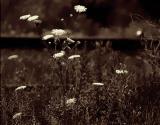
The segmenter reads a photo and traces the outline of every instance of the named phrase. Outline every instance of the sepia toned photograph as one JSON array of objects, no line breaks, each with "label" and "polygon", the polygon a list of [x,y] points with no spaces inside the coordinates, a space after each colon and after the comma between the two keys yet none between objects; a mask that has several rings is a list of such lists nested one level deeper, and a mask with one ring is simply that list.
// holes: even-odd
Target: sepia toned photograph
[{"label": "sepia toned photograph", "polygon": [[0,0],[0,10],[0,63],[0,125],[160,125],[160,0],[23,0]]}]

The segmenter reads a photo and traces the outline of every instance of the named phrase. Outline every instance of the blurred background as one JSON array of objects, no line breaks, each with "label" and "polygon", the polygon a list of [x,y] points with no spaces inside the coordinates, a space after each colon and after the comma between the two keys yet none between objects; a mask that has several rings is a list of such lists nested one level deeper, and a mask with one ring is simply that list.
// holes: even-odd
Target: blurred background
[{"label": "blurred background", "polygon": [[[27,0],[23,1],[19,0],[1,0],[1,36],[28,37],[34,37],[38,36],[38,35],[33,24],[27,23],[19,20],[19,17],[26,14],[38,15],[42,21],[41,28],[45,31],[55,28],[69,29],[73,32],[72,35],[80,37],[87,36],[95,36],[116,38],[123,37],[135,37],[135,32],[140,29],[143,29],[146,37],[153,38],[160,38],[159,23],[160,23],[159,0],[116,0],[64,0]],[[74,6],[78,4],[83,5],[87,7],[87,11],[82,14],[75,13]],[[64,21],[60,21],[63,17]]]}]

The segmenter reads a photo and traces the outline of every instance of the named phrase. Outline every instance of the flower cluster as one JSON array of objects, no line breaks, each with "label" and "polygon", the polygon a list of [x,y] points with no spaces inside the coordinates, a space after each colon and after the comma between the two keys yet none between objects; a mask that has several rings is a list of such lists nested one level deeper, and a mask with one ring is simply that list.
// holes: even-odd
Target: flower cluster
[{"label": "flower cluster", "polygon": [[103,83],[92,83],[92,85],[97,86],[103,86],[105,84]]},{"label": "flower cluster", "polygon": [[85,6],[81,5],[76,5],[75,7],[74,5],[74,10],[78,13],[86,12],[87,8]]},{"label": "flower cluster", "polygon": [[62,52],[56,53],[52,56],[54,57],[52,58],[59,58],[64,56],[65,55],[65,51],[60,51]]},{"label": "flower cluster", "polygon": [[20,86],[16,88],[15,91],[22,90],[23,90],[28,86]]},{"label": "flower cluster", "polygon": [[51,33],[56,36],[60,36],[68,34],[67,33],[65,30],[61,29],[52,29]]},{"label": "flower cluster", "polygon": [[20,112],[18,113],[17,113],[14,115],[13,115],[12,119],[20,118],[19,117],[23,114]]},{"label": "flower cluster", "polygon": [[76,102],[76,98],[72,98],[67,100],[66,101],[67,106],[68,105],[75,104]]},{"label": "flower cluster", "polygon": [[126,70],[116,70],[116,72],[115,70],[116,74],[128,74],[128,71]]},{"label": "flower cluster", "polygon": [[80,55],[73,55],[69,57],[67,58],[70,59],[80,58]]},{"label": "flower cluster", "polygon": [[10,60],[18,58],[18,55],[12,55],[8,57],[8,60]]},{"label": "flower cluster", "polygon": [[19,19],[21,20],[25,20],[29,22],[40,23],[41,23],[41,20],[39,20],[39,16],[38,15],[34,15],[32,16],[29,14],[21,16],[20,17]]}]

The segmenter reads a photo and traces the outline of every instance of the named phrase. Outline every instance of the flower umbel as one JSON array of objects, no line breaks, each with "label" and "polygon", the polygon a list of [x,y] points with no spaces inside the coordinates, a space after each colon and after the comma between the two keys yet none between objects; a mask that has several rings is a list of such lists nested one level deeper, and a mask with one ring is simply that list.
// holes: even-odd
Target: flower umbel
[{"label": "flower umbel", "polygon": [[67,106],[68,105],[75,104],[76,102],[76,98],[72,98],[67,100],[66,101]]},{"label": "flower umbel", "polygon": [[10,60],[18,58],[18,55],[12,55],[8,57],[8,60]]},{"label": "flower umbel", "polygon": [[22,20],[26,20],[30,17],[32,16],[29,14],[21,16],[20,17],[19,19]]},{"label": "flower umbel", "polygon": [[31,16],[26,20],[30,22],[33,21],[37,20],[39,17],[38,15],[33,15],[35,16]]},{"label": "flower umbel", "polygon": [[75,11],[78,13],[86,12],[87,8],[85,6],[81,5],[78,5],[74,6]]},{"label": "flower umbel", "polygon": [[128,71],[126,70],[116,70],[115,72],[118,74],[128,74]]},{"label": "flower umbel", "polygon": [[45,40],[52,38],[53,38],[53,35],[45,35],[45,37],[44,35],[42,39]]},{"label": "flower umbel", "polygon": [[16,88],[15,91],[22,90],[26,88],[28,86],[20,86]]},{"label": "flower umbel", "polygon": [[18,113],[15,114],[15,116],[14,114],[12,118],[14,119],[19,117],[23,114],[20,112]]},{"label": "flower umbel", "polygon": [[73,55],[69,57],[67,58],[70,59],[80,58],[80,55]]},{"label": "flower umbel", "polygon": [[53,58],[59,58],[64,56],[65,55],[65,51],[62,51],[53,55]]},{"label": "flower umbel", "polygon": [[92,85],[99,86],[103,86],[105,84],[103,83],[92,83]]},{"label": "flower umbel", "polygon": [[56,36],[61,36],[67,34],[67,32],[65,30],[61,29],[52,29],[51,33]]}]

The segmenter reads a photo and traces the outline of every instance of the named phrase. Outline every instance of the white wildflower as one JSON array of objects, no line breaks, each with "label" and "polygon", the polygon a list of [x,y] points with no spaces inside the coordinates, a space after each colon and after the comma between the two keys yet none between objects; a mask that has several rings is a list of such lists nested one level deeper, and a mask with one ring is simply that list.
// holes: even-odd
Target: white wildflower
[{"label": "white wildflower", "polygon": [[45,35],[45,37],[44,35],[42,39],[45,40],[49,39],[53,37],[53,35]]},{"label": "white wildflower", "polygon": [[142,34],[142,30],[138,30],[136,33],[137,36],[140,36]]},{"label": "white wildflower", "polygon": [[64,56],[65,55],[65,51],[62,51],[53,55],[53,58],[59,58]]},{"label": "white wildflower", "polygon": [[68,59],[80,58],[80,55],[71,55],[73,56],[68,57]]},{"label": "white wildflower", "polygon": [[103,86],[105,84],[103,83],[92,83],[92,85],[99,86]]},{"label": "white wildflower", "polygon": [[75,41],[67,37],[67,41],[71,43],[75,43]]},{"label": "white wildflower", "polygon": [[14,119],[20,117],[22,115],[21,111],[20,113],[16,113],[15,116],[14,114],[12,118]]},{"label": "white wildflower", "polygon": [[67,32],[65,30],[61,29],[54,29],[50,32],[54,35],[57,36],[61,36],[66,34]]},{"label": "white wildflower", "polygon": [[37,20],[39,17],[38,15],[33,15],[35,16],[32,16],[27,19],[29,22]]},{"label": "white wildflower", "polygon": [[12,55],[8,57],[8,60],[10,60],[18,58],[18,55]]},{"label": "white wildflower", "polygon": [[68,105],[77,103],[76,102],[76,98],[72,98],[67,100],[66,101],[67,106]]},{"label": "white wildflower", "polygon": [[118,74],[128,74],[128,71],[126,70],[116,70],[115,72]]},{"label": "white wildflower", "polygon": [[28,14],[26,15],[20,16],[20,18],[18,19],[22,20],[26,20],[32,15]]},{"label": "white wildflower", "polygon": [[28,86],[20,86],[16,88],[15,91],[22,90],[26,88]]},{"label": "white wildflower", "polygon": [[33,21],[33,22],[38,24],[42,23],[42,21],[38,19],[34,20]]},{"label": "white wildflower", "polygon": [[78,5],[74,6],[75,11],[78,13],[86,12],[87,8],[85,6],[81,5]]}]

